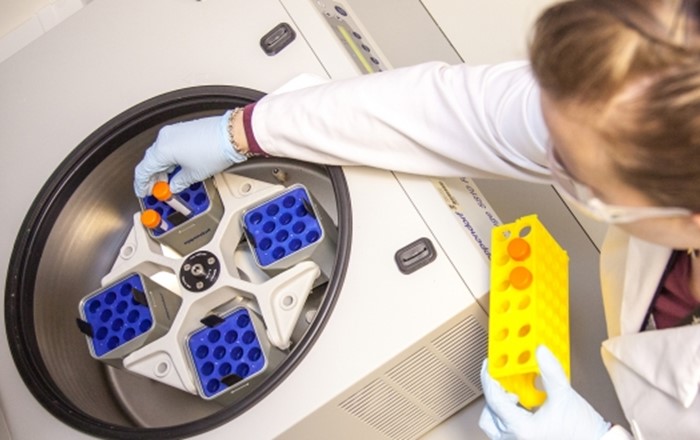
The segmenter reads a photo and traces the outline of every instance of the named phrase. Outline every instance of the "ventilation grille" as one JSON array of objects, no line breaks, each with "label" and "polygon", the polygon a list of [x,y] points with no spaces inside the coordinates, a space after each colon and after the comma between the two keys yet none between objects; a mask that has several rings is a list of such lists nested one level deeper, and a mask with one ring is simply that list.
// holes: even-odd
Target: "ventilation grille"
[{"label": "ventilation grille", "polygon": [[427,427],[433,426],[434,420],[420,408],[381,379],[377,379],[341,404],[342,407],[391,439],[413,439]]},{"label": "ventilation grille", "polygon": [[469,316],[452,328],[424,346],[341,403],[340,407],[380,432],[389,439],[408,440],[416,438],[444,420],[481,394],[479,375],[481,364],[486,356],[487,344],[487,334],[484,328],[473,316]]},{"label": "ventilation grille", "polygon": [[483,361],[487,355],[487,333],[480,323],[479,323],[471,316],[466,319],[432,342],[437,351],[444,356],[449,363],[453,365],[466,380],[470,384],[481,394],[480,372]]}]

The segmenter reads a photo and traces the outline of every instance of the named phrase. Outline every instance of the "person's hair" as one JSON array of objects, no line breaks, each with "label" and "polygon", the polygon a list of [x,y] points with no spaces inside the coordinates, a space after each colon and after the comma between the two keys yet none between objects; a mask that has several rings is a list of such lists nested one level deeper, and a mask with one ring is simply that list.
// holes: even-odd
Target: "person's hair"
[{"label": "person's hair", "polygon": [[588,112],[591,125],[599,134],[609,153],[615,171],[623,181],[639,190],[661,206],[681,206],[700,213],[700,1],[672,0],[571,0],[550,7],[537,20],[530,44],[530,58],[534,74],[543,91],[556,102],[575,105]]}]

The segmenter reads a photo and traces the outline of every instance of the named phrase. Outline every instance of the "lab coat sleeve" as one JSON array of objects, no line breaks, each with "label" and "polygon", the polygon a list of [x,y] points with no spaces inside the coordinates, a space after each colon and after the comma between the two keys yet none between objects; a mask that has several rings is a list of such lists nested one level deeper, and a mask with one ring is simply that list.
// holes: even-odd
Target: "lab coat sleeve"
[{"label": "lab coat sleeve", "polygon": [[623,428],[615,424],[600,440],[634,440],[634,437],[627,431]]},{"label": "lab coat sleeve", "polygon": [[484,177],[505,177],[545,183],[549,182],[545,151],[547,135],[541,112],[538,89],[527,62],[513,62],[490,66],[449,65],[437,61],[410,67],[403,68],[266,96],[254,106],[251,124],[254,137],[261,149],[269,155],[334,165],[362,165],[426,175]]}]

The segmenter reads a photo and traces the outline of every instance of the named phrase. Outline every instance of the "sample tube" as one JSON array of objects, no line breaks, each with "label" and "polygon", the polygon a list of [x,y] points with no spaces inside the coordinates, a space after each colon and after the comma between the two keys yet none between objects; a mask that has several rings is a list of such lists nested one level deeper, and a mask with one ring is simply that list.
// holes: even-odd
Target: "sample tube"
[{"label": "sample tube", "polygon": [[147,209],[142,212],[141,217],[141,221],[144,226],[149,229],[153,230],[158,229],[164,232],[168,230],[169,228],[168,224],[162,219],[160,214],[156,211],[152,209]]},{"label": "sample tube", "polygon": [[163,181],[159,181],[153,186],[152,194],[156,199],[167,204],[174,209],[188,218],[192,214],[192,210],[183,202],[173,195],[167,182]]}]

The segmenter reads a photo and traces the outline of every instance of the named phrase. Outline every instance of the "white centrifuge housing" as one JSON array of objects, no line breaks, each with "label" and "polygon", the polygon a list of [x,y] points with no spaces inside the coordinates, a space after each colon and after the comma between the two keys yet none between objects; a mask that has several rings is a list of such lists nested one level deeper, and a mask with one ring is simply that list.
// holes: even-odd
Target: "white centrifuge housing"
[{"label": "white centrifuge housing", "polygon": [[[0,343],[4,373],[0,379],[0,400],[11,434],[15,439],[104,437],[126,439],[216,438],[295,439],[418,438],[480,396],[479,369],[486,352],[486,317],[490,228],[499,221],[482,188],[488,188],[507,217],[539,210],[572,237],[564,239],[588,260],[598,254],[550,187],[511,187],[462,179],[432,179],[363,168],[336,168],[276,159],[256,159],[228,170],[212,180],[210,197],[221,196],[221,216],[198,248],[174,254],[163,251],[145,232],[135,216],[141,208],[132,190],[133,169],[163,124],[216,114],[254,101],[302,73],[339,79],[391,67],[349,5],[326,1],[294,0],[119,1],[97,0],[0,65],[3,183],[8,211],[3,230],[1,259],[6,285],[3,320],[7,338]],[[143,278],[143,291],[166,292],[168,306],[184,313],[158,315],[163,330],[104,363],[91,355],[78,307],[89,295],[123,282],[134,273]],[[324,226],[324,245],[287,264],[262,271],[247,247],[241,216],[298,185],[305,187]],[[206,384],[195,382],[196,360],[187,357],[186,341],[200,328],[211,328],[242,306],[247,308],[270,368],[246,383],[228,377],[227,382],[246,384],[231,395],[208,399]],[[215,269],[219,276],[185,289],[194,263]],[[582,308],[582,317],[600,312],[596,303]],[[529,205],[521,191],[539,195]],[[583,380],[599,383],[598,372]],[[583,346],[587,356],[598,341]],[[479,433],[473,422],[464,430]]]},{"label": "white centrifuge housing", "polygon": [[[362,421],[362,406],[350,403],[372,392],[371,376],[400,362],[409,350],[417,352],[425,335],[459,324],[477,337],[473,367],[455,364],[454,376],[465,383],[442,398],[449,404],[418,409],[425,414],[420,424],[406,432],[415,436],[478,395],[477,385],[466,384],[483,355],[483,313],[441,250],[432,248],[426,256],[434,261],[413,273],[404,274],[396,263],[396,251],[422,238],[435,248],[439,246],[394,175],[381,171],[336,169],[273,159],[252,161],[216,178],[224,209],[219,231],[206,246],[220,261],[221,277],[198,293],[172,286],[188,316],[170,316],[167,325],[183,327],[162,334],[118,360],[95,361],[76,322],[80,300],[133,274],[168,285],[167,274],[177,278],[189,255],[164,256],[133,216],[141,208],[131,189],[132,170],[161,125],[211,114],[251,102],[302,72],[339,78],[386,68],[378,50],[344,5],[299,1],[256,3],[254,9],[236,1],[112,2],[97,0],[0,66],[3,88],[4,163],[22,163],[4,173],[5,187],[14,187],[11,218],[4,230],[4,262],[7,266],[5,318],[9,347],[4,345],[5,362],[16,365],[3,379],[2,398],[10,431],[17,438],[94,436],[124,438],[170,438],[186,436],[268,438],[283,435],[322,407],[334,408],[341,420],[379,435],[393,435],[384,426]],[[246,305],[257,320],[260,340],[271,346],[269,372],[252,381],[230,401],[202,398],[187,371],[186,356],[175,356],[177,346],[208,316],[227,313],[228,301]],[[242,235],[234,211],[254,204],[237,202],[247,194],[273,195],[294,184],[304,184],[327,219],[327,252],[264,275],[238,247]],[[478,318],[460,316],[465,305],[479,310]],[[408,401],[421,400],[396,389]],[[485,257],[468,250],[483,266]],[[278,315],[287,309],[295,322]],[[270,296],[279,290],[281,297],[282,305]]]}]

